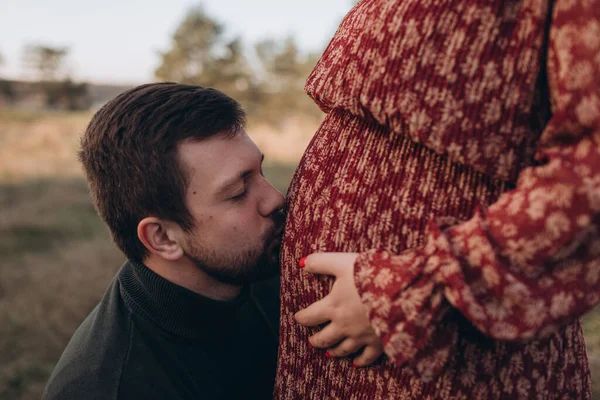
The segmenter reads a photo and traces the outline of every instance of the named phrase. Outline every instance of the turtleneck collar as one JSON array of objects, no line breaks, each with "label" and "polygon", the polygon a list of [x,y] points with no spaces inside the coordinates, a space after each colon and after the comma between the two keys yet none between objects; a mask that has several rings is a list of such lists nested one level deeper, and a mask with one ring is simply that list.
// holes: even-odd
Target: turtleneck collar
[{"label": "turtleneck collar", "polygon": [[126,302],[134,312],[141,314],[165,330],[182,337],[190,339],[204,339],[208,337],[217,337],[226,333],[232,329],[239,309],[249,297],[249,288],[245,287],[236,299],[229,301],[218,301],[200,295],[163,278],[146,266],[140,263],[127,261],[119,273],[118,279],[121,285],[121,292]]}]

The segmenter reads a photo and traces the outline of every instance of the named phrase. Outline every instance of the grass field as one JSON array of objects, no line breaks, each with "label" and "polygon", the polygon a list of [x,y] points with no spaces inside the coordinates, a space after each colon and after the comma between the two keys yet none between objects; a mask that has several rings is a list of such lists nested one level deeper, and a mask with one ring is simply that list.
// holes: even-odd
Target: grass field
[{"label": "grass field", "polygon": [[[22,400],[39,399],[48,376],[71,335],[102,295],[105,288],[124,260],[123,256],[112,244],[107,230],[96,215],[89,198],[74,155],[78,137],[90,117],[85,114],[49,114],[5,113],[0,113],[0,400]],[[585,318],[586,341],[595,382],[600,383],[600,312],[597,308]],[[285,191],[295,168],[294,159],[288,162],[270,163],[265,166],[265,174],[280,190]],[[600,384],[594,386],[595,398],[600,400]]]}]

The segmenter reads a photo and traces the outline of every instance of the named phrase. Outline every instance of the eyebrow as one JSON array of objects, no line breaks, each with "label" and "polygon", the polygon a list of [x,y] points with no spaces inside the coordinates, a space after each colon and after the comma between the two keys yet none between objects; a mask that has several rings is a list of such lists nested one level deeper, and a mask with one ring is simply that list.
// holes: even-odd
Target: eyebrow
[{"label": "eyebrow", "polygon": [[[255,170],[249,169],[242,172],[238,175],[227,180],[221,187],[216,194],[219,196],[224,194],[238,184],[240,180],[244,180],[248,176]],[[261,152],[261,165],[265,158],[264,153]]]}]

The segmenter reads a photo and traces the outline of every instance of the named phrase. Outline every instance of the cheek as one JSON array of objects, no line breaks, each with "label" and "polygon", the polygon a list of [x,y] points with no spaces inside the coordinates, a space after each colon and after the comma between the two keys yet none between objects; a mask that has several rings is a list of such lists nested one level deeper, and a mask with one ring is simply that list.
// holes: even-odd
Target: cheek
[{"label": "cheek", "polygon": [[235,234],[239,235],[251,230],[257,226],[259,222],[258,213],[253,213],[248,210],[238,210],[226,213],[220,217],[217,222],[216,216],[211,225],[219,225],[215,229],[219,231],[223,234]]},{"label": "cheek", "polygon": [[248,241],[249,237],[261,236],[264,223],[263,219],[254,204],[248,204],[243,207],[230,207],[220,210],[212,210],[211,214],[204,214],[204,223],[201,230],[211,237],[211,241],[219,242]]},{"label": "cheek", "polygon": [[235,208],[231,212],[231,218],[241,222],[237,225],[243,225],[243,221],[251,222],[260,220],[261,217],[258,211],[258,205],[254,199],[249,199],[245,204]]},{"label": "cheek", "polygon": [[262,218],[256,209],[244,208],[234,213],[228,218],[227,225],[228,229],[234,234],[250,234],[258,230],[262,227],[263,223]]}]

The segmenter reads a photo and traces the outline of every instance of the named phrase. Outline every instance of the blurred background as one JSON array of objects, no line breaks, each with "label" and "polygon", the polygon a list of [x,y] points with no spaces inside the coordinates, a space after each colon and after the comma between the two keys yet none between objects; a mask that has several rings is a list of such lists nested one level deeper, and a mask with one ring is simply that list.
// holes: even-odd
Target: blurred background
[{"label": "blurred background", "polygon": [[[356,3],[350,0],[313,0],[293,1],[257,0],[169,1],[105,0],[97,2],[68,0],[0,0],[0,399],[39,399],[50,372],[75,329],[93,308],[125,258],[110,241],[109,233],[93,209],[77,158],[78,141],[95,110],[126,89],[142,83],[167,80],[216,87],[241,102],[249,114],[249,134],[266,154],[266,175],[284,194],[300,157],[323,117],[321,113],[303,91],[304,82],[346,12]],[[600,311],[596,310],[585,317],[585,335],[593,374],[600,380]],[[600,400],[600,381],[593,397]]]}]

